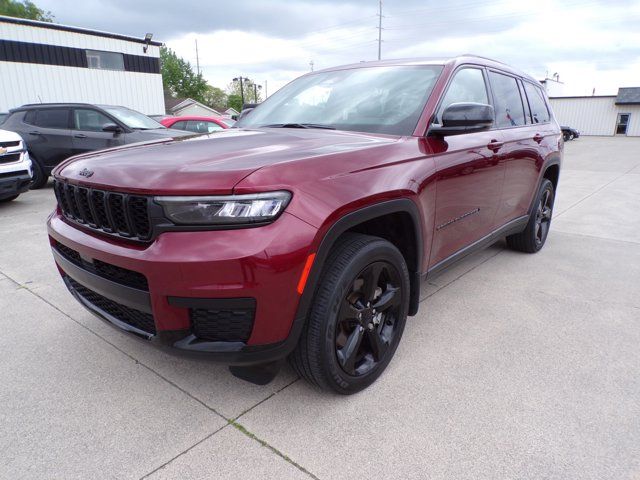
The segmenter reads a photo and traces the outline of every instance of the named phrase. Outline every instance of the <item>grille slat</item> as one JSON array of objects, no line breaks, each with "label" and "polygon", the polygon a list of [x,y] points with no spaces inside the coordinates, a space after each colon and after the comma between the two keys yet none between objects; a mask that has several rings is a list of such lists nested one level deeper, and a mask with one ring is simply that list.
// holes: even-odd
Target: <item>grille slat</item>
[{"label": "grille slat", "polygon": [[67,280],[73,289],[77,293],[88,302],[99,309],[121,321],[131,326],[150,334],[156,334],[156,329],[154,320],[152,315],[126,306],[107,298],[84,286],[67,276]]},{"label": "grille slat", "polygon": [[16,162],[20,160],[20,153],[11,153],[13,154],[8,154],[0,156],[0,164],[6,164]]},{"label": "grille slat", "polygon": [[59,206],[65,217],[76,222],[102,232],[127,238],[145,241],[150,239],[152,230],[149,215],[149,197],[126,194],[86,188],[56,180],[54,184],[54,189]]}]

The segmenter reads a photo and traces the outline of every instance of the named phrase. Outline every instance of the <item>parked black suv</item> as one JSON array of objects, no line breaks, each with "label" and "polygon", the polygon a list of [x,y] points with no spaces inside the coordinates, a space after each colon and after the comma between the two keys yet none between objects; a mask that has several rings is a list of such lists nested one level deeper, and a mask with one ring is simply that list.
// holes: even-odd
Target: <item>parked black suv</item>
[{"label": "parked black suv", "polygon": [[31,188],[40,188],[45,185],[53,168],[69,157],[81,153],[160,138],[185,136],[191,133],[169,129],[142,113],[120,106],[94,105],[77,103],[50,103],[48,104],[32,104],[13,109],[3,123],[3,129],[18,133],[25,140],[33,166],[33,182]]}]

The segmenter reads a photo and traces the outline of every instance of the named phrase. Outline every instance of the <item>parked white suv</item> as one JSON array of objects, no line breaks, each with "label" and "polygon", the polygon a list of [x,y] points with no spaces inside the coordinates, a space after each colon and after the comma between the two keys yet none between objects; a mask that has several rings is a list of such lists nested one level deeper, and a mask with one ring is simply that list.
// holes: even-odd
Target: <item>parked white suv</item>
[{"label": "parked white suv", "polygon": [[13,200],[23,193],[28,190],[32,179],[32,165],[25,144],[20,135],[6,130],[0,130],[0,202],[4,202]]}]

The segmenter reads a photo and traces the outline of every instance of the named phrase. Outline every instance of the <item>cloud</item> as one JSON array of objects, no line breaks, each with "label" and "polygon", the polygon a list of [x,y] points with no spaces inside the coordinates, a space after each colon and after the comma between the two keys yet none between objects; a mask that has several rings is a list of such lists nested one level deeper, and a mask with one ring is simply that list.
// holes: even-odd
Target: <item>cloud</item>
[{"label": "cloud", "polygon": [[[38,5],[53,12],[58,22],[140,36],[149,31],[195,66],[195,39],[198,39],[201,69],[206,78],[216,86],[225,87],[232,78],[241,74],[259,82],[268,81],[270,93],[290,80],[308,71],[312,59],[316,69],[365,60],[374,60],[377,56],[377,0],[332,1],[240,0],[229,2],[140,0],[136,2],[113,0],[107,3],[96,0],[39,0]],[[385,0],[384,7],[382,52],[384,59],[421,56],[451,56],[464,53],[474,53],[504,61],[540,78],[557,71],[566,82],[566,94],[579,94],[595,86],[600,93],[614,93],[621,83],[640,82],[637,69],[640,53],[636,47],[640,42],[640,3],[632,0],[595,1],[583,0],[539,0],[535,2],[509,2],[505,0],[461,0],[445,3],[420,0]]]}]

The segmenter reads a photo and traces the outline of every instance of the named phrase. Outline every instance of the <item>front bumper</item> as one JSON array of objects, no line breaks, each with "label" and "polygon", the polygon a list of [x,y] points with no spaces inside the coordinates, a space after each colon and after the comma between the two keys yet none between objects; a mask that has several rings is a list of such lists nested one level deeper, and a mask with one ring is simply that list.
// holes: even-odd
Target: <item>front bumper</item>
[{"label": "front bumper", "polygon": [[[114,326],[176,353],[201,356],[235,365],[262,363],[285,357],[296,345],[298,329],[293,328],[299,299],[296,288],[317,229],[285,212],[274,224],[256,228],[195,232],[169,232],[161,234],[152,243],[143,245],[103,236],[70,224],[56,211],[49,219],[48,228],[55,261],[69,290],[90,311]],[[248,314],[252,315],[250,330],[245,338],[220,341],[202,333],[202,312],[214,313],[212,322],[226,322],[229,332],[239,332],[245,328]],[[136,274],[136,283],[131,283],[125,272]],[[233,325],[241,317],[243,324]]]},{"label": "front bumper", "polygon": [[[29,188],[32,178],[32,165],[27,152],[21,152],[19,160],[15,162],[7,163],[1,163],[2,157],[0,157],[0,200],[11,197],[26,192]],[[8,152],[7,155],[14,155],[18,152]]]}]

